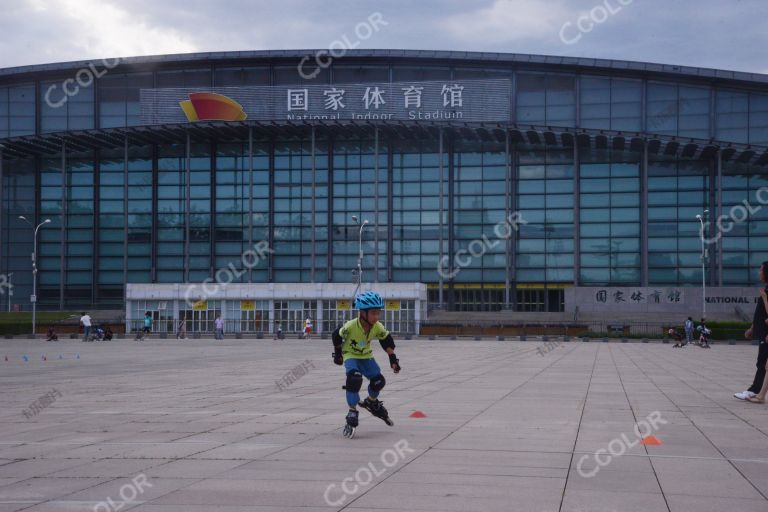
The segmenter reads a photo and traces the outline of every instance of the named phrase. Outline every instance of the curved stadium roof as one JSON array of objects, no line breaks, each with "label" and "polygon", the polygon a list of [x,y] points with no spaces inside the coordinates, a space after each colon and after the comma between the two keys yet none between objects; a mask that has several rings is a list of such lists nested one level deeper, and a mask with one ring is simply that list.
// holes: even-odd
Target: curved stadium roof
[{"label": "curved stadium roof", "polygon": [[[401,136],[436,138],[441,127],[477,139],[504,141],[510,131],[511,141],[534,144],[641,150],[645,147],[652,153],[708,158],[719,152],[723,160],[747,164],[768,165],[768,147],[722,141],[638,132],[529,125],[519,123],[399,122],[381,125],[378,129]],[[696,82],[702,84],[744,88],[768,92],[768,75],[763,74],[664,64],[616,60],[508,53],[414,50],[348,50],[336,63],[348,63],[357,65],[366,60],[401,64],[410,62],[460,65],[468,67],[505,67],[530,71],[555,71]],[[215,138],[237,140],[247,136],[250,130],[259,135],[274,133],[290,137],[306,137],[310,125],[320,125],[342,134],[374,132],[373,124],[366,122],[332,122],[238,121],[127,127],[48,133],[2,139],[1,147],[6,158],[18,158],[59,152],[63,143],[73,150],[122,147],[126,136],[139,143],[168,142],[183,142],[188,135],[197,140]],[[175,68],[201,63],[234,65],[258,62],[296,62],[306,56],[313,57],[319,50],[291,50],[237,51],[162,55],[121,58],[116,69],[120,71],[151,70],[163,67]],[[0,83],[53,75],[94,64],[94,60],[79,61],[23,66],[0,69]]]},{"label": "curved stadium roof", "polygon": [[[606,59],[510,53],[422,50],[393,50],[348,50],[343,58],[372,59],[414,60],[429,59],[443,61],[467,62],[489,64],[516,65],[526,64],[543,67],[577,68],[583,71],[622,71],[632,74],[662,74],[670,77],[708,79],[718,81],[748,82],[754,84],[768,84],[768,74],[753,73],[667,64]],[[212,52],[129,57],[120,59],[121,66],[131,66],[142,67],[163,64],[209,61],[213,62],[245,60],[300,59],[305,56],[312,56],[322,49],[298,49],[294,50],[273,50]],[[13,67],[0,69],[0,77],[20,74],[53,72],[80,68],[94,62],[94,59],[86,60]],[[103,60],[115,60],[111,58]]]}]

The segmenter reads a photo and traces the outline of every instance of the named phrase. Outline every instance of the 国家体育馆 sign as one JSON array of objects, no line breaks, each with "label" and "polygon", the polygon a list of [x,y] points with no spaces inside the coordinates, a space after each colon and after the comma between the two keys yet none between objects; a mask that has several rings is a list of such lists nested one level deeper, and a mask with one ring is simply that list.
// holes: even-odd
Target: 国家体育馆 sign
[{"label": "\u56fd\u5bb6\u4f53\u80b2\u9986 sign", "polygon": [[194,111],[191,115],[181,106],[196,95],[218,97],[231,108],[242,107],[242,112],[232,119],[293,121],[316,120],[340,120],[427,121],[452,120],[470,122],[507,122],[510,118],[511,81],[507,79],[471,80],[296,86],[252,86],[230,87],[141,89],[141,123],[151,125],[189,122],[196,120],[226,120],[231,119],[214,113],[206,119],[206,111],[198,118]]}]

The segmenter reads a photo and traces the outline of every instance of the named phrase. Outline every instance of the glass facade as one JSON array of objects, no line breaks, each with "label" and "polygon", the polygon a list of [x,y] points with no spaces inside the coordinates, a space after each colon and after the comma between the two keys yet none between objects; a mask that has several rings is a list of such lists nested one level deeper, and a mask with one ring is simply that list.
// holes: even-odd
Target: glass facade
[{"label": "glass facade", "polygon": [[[509,306],[525,311],[559,310],[564,288],[571,286],[698,286],[701,276],[699,224],[695,216],[706,210],[723,214],[744,203],[760,204],[759,189],[768,186],[768,167],[724,161],[721,180],[716,179],[717,154],[643,154],[649,142],[629,143],[632,138],[679,137],[681,149],[689,138],[755,145],[760,153],[768,143],[768,93],[763,86],[654,75],[561,71],[541,67],[459,62],[353,61],[346,59],[324,69],[304,68],[311,80],[302,79],[295,64],[279,60],[116,69],[67,96],[60,74],[0,85],[0,138],[110,128],[115,147],[88,151],[77,145],[52,148],[32,160],[3,156],[0,196],[0,274],[13,273],[17,304],[31,293],[31,231],[17,216],[52,221],[41,229],[38,240],[40,308],[123,307],[126,283],[240,282],[265,283],[354,282],[361,226],[352,217],[368,221],[362,232],[364,281],[427,283],[431,304],[437,302],[442,281],[446,307],[461,310],[496,310]],[[392,82],[508,78],[511,85],[511,123],[549,127],[558,134],[577,128],[626,133],[627,146],[587,145],[561,138],[533,143],[456,128],[426,132],[364,129],[302,126],[299,134],[260,133],[245,137],[190,134],[190,144],[129,131],[140,125],[141,88]],[[710,284],[750,285],[756,264],[768,259],[768,211],[763,207],[732,227],[710,251]],[[287,300],[270,313],[264,304],[231,310],[233,317],[251,326],[302,321],[309,307],[302,301]],[[509,243],[498,243],[496,229],[512,211],[525,221]],[[210,302],[208,312],[187,311],[190,322],[209,323],[221,305]],[[343,301],[326,301],[321,305],[327,320],[346,311]],[[270,250],[254,261],[242,256],[263,242]],[[396,314],[409,321],[408,304]],[[8,295],[0,295],[0,308],[8,307]]]},{"label": "glass facade", "polygon": [[709,207],[710,177],[710,166],[705,162],[690,162],[658,159],[649,163],[648,170],[648,285],[682,285],[700,282],[702,277],[700,228],[698,222],[691,221]]},{"label": "glass facade", "polygon": [[639,285],[641,281],[640,236],[640,199],[639,154],[607,151],[596,151],[582,156],[579,169],[580,239],[581,273],[578,281],[583,285]]}]

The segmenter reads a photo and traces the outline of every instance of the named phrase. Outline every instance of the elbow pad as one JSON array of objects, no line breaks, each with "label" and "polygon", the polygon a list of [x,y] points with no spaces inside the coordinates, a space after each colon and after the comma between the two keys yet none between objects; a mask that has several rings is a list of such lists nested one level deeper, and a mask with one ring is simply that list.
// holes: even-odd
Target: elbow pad
[{"label": "elbow pad", "polygon": [[332,334],[332,340],[334,348],[339,348],[343,344],[343,340],[340,334],[340,328],[337,328]]},{"label": "elbow pad", "polygon": [[384,339],[379,341],[381,345],[384,350],[388,348],[395,349],[395,344],[391,335],[392,334],[388,334],[388,336]]}]

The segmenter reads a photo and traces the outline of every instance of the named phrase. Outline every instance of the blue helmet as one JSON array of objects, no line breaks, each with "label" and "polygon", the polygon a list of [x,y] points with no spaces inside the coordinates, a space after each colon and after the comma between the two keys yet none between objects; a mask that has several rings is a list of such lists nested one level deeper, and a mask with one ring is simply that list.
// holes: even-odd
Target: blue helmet
[{"label": "blue helmet", "polygon": [[372,291],[369,291],[358,294],[355,300],[355,308],[359,310],[380,309],[384,309],[384,304],[383,300],[379,294]]}]

